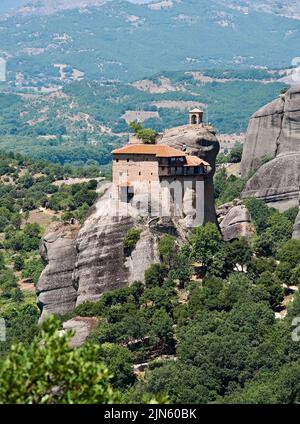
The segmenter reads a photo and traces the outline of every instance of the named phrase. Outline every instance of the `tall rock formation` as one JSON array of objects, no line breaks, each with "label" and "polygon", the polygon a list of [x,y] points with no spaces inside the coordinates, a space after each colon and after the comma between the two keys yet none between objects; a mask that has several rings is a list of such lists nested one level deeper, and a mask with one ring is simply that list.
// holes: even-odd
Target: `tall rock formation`
[{"label": "tall rock formation", "polygon": [[253,174],[249,180],[243,193],[243,197],[253,196],[264,200],[280,210],[284,210],[297,205],[298,203],[300,188],[300,86],[295,86],[279,98],[262,108],[251,117],[244,146],[241,168],[242,177],[247,177]]},{"label": "tall rock formation", "polygon": [[[104,292],[124,287],[136,281],[143,281],[145,272],[151,264],[159,261],[158,246],[158,240],[163,234],[168,233],[176,235],[179,240],[185,240],[186,229],[178,218],[158,218],[152,219],[147,216],[141,216],[140,211],[130,204],[118,202],[117,210],[113,187],[109,187],[105,193],[95,204],[90,212],[89,216],[81,228],[60,224],[50,227],[43,239],[41,245],[41,253],[47,263],[46,267],[40,278],[37,286],[38,304],[42,312],[41,320],[49,313],[63,314],[73,311],[76,306],[86,301],[97,301]],[[205,205],[207,219],[216,223],[216,216],[214,202],[213,175],[215,168],[215,160],[219,150],[219,144],[211,127],[203,125],[189,125],[166,131],[160,138],[159,142],[181,149],[185,145],[187,153],[199,156],[209,163],[212,171],[205,181]],[[128,257],[124,249],[123,238],[131,227],[141,228],[141,237],[134,249]]]},{"label": "tall rock formation", "polygon": [[239,199],[236,199],[231,202],[221,205],[217,210],[217,215],[223,237],[225,241],[231,241],[240,239],[244,238],[249,241],[253,237],[255,233],[255,229],[254,225],[251,221],[250,213],[246,207]]},{"label": "tall rock formation", "polygon": [[220,146],[213,128],[210,125],[200,124],[198,125],[186,125],[170,129],[164,132],[158,142],[160,144],[165,144],[180,150],[185,146],[187,154],[198,156],[210,164],[212,171],[205,176],[204,185],[205,183],[204,196],[205,194],[204,204],[206,221],[217,222],[216,217],[213,179],[215,171],[216,158],[220,150]]},{"label": "tall rock formation", "polygon": [[[138,211],[129,204],[119,204],[116,215],[115,210],[115,201],[110,188],[96,204],[93,212],[84,224],[79,233],[77,240],[77,256],[74,268],[73,278],[78,288],[76,305],[80,304],[86,301],[96,301],[102,293],[123,287],[138,280],[143,281],[145,270],[153,263],[159,261],[157,250],[155,234],[151,233],[146,221],[140,217]],[[142,232],[139,241],[130,256],[126,256],[124,249],[123,239],[129,229],[135,227],[140,228]]]},{"label": "tall rock formation", "polygon": [[299,212],[295,222],[293,236],[294,239],[300,240],[300,206],[299,208]]},{"label": "tall rock formation", "polygon": [[[47,263],[46,267],[41,276],[37,286],[38,305],[42,312],[41,321],[48,313],[65,314],[73,311],[76,306],[86,301],[97,301],[104,292],[124,287],[135,281],[143,281],[145,271],[151,264],[159,261],[156,235],[139,215],[136,209],[125,203],[118,208],[118,214],[115,213],[115,202],[111,186],[106,192],[95,204],[88,218],[81,229],[77,226],[62,224],[51,225],[42,240],[40,249],[41,255]],[[126,255],[123,244],[123,238],[131,227],[136,227],[142,230],[140,239],[130,256]]]},{"label": "tall rock formation", "polygon": [[55,223],[50,226],[41,243],[40,248],[40,253],[42,258],[46,264],[46,266],[40,277],[37,287],[38,305],[42,312],[41,320],[47,314],[55,313],[56,314],[66,314],[75,308],[77,296],[77,291],[72,278],[77,253],[76,246],[76,241],[79,229],[78,225],[65,225],[62,223]]}]

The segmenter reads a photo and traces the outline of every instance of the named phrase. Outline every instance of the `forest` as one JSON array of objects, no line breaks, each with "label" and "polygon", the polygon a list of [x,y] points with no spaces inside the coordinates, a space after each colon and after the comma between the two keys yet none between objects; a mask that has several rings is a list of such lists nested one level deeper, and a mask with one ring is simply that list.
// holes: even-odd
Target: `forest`
[{"label": "forest", "polygon": [[[126,112],[154,112],[158,115],[149,119],[145,116],[144,126],[160,131],[187,123],[187,112],[194,102],[203,104],[205,122],[210,122],[218,133],[242,133],[246,131],[249,118],[255,111],[278,96],[286,86],[276,80],[270,71],[254,69],[248,71],[220,70],[211,70],[204,73],[206,77],[212,78],[211,82],[201,82],[189,72],[164,72],[147,78],[160,92],[151,92],[138,89],[135,83],[82,81],[65,84],[62,89],[50,94],[18,90],[14,91],[4,86],[0,95],[1,116],[0,121],[0,146],[2,150],[14,151],[38,160],[48,160],[59,164],[70,163],[74,165],[94,164],[107,165],[111,160],[110,151],[123,144],[131,130],[125,120]],[[167,88],[163,85],[162,81],[167,81]]]},{"label": "forest", "polygon": [[[35,255],[41,230],[37,225],[17,223],[16,209],[21,206],[28,211],[32,206],[28,202],[32,185],[43,186],[43,193],[54,191],[51,198],[31,199],[40,203],[49,202],[54,210],[67,210],[78,219],[82,216],[80,211],[94,200],[94,182],[86,186],[69,188],[64,186],[56,192],[49,183],[51,179],[76,172],[71,168],[48,164],[47,176],[40,181],[30,178],[30,174],[40,171],[38,163],[13,155],[1,155],[2,175],[16,177],[14,167],[27,166],[30,173],[16,179],[16,187],[12,188],[3,184],[1,200],[4,210],[2,229],[4,237],[2,247],[0,281],[1,297],[0,310],[7,323],[7,342],[1,343],[0,376],[0,403],[178,403],[206,404],[211,403],[281,403],[290,404],[299,402],[300,347],[297,329],[292,321],[300,314],[300,297],[298,291],[300,280],[300,241],[292,240],[293,225],[297,212],[296,207],[280,213],[256,199],[244,199],[255,226],[255,236],[249,241],[243,239],[225,243],[214,223],[194,228],[185,244],[181,244],[171,235],[161,236],[159,243],[160,262],[152,265],[145,273],[145,285],[138,281],[129,287],[105,293],[97,303],[86,302],[78,306],[74,312],[67,315],[48,318],[40,328],[37,324],[39,313],[37,307],[16,286],[15,270],[36,279],[31,270],[42,270],[42,264]],[[82,347],[75,349],[68,345],[72,334],[57,335],[63,322],[75,316],[97,318],[98,324]],[[243,188],[243,182],[236,177],[226,176],[222,168],[215,176],[217,201],[229,201],[237,197]],[[131,252],[140,238],[140,228],[132,227],[124,238],[124,249]],[[86,169],[79,171],[94,177],[97,168]],[[136,370],[136,364],[147,364],[144,369]],[[275,314],[286,312],[279,320]],[[57,385],[61,390],[52,391]],[[52,372],[54,364],[57,372]]]}]

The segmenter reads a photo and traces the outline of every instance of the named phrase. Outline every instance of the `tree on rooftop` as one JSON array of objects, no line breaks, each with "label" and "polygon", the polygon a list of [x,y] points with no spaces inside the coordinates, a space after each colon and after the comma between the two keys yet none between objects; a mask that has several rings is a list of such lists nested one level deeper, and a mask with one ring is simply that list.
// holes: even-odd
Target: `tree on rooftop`
[{"label": "tree on rooftop", "polygon": [[133,131],[134,129],[134,134],[140,139],[141,139],[143,143],[148,144],[154,144],[157,136],[157,132],[154,130],[150,128],[143,128],[143,127],[140,123],[136,122],[132,122],[128,125]]}]

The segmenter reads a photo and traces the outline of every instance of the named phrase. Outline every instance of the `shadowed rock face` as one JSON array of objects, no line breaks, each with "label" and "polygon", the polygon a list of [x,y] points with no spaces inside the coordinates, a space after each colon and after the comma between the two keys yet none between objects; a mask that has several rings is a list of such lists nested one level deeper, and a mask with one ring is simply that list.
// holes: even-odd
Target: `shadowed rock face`
[{"label": "shadowed rock face", "polygon": [[209,163],[212,170],[205,178],[205,206],[205,222],[216,222],[216,217],[213,179],[215,171],[216,158],[220,150],[220,146],[215,134],[213,127],[203,124],[198,125],[186,125],[166,130],[162,135],[158,141],[158,144],[165,144],[180,150],[184,144],[186,147],[186,153],[188,154],[197,156]]},{"label": "shadowed rock face", "polygon": [[[241,171],[242,177],[246,177],[254,171],[254,175],[249,180],[243,193],[244,198],[250,196],[261,198],[281,210],[297,205],[299,196],[300,186],[300,86],[291,88],[285,95],[264,107],[254,114],[250,120],[244,148],[241,166]],[[261,162],[267,160],[267,163],[261,165]]]}]

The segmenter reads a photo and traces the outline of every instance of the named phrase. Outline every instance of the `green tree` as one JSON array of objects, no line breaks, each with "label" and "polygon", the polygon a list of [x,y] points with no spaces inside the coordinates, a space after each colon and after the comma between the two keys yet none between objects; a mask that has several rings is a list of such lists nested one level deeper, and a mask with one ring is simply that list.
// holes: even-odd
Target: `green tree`
[{"label": "green tree", "polygon": [[293,269],[293,270],[291,274],[290,281],[290,283],[296,285],[300,285],[300,264]]},{"label": "green tree", "polygon": [[22,276],[25,278],[30,278],[35,285],[38,281],[41,273],[43,271],[44,267],[43,261],[40,259],[31,259],[27,261],[26,262],[22,272]]},{"label": "green tree", "polygon": [[270,299],[269,299],[271,307],[274,308],[278,306],[283,300],[284,296],[284,292],[280,284],[280,282],[278,278],[273,274],[267,271],[267,272],[262,273],[258,280],[256,282],[257,285],[265,288],[269,294],[270,295]]},{"label": "green tree", "polygon": [[241,162],[243,150],[243,145],[238,143],[237,145],[236,145],[232,148],[230,153],[228,157],[228,162],[233,163],[237,163]]},{"label": "green tree", "polygon": [[13,346],[10,353],[0,364],[0,403],[28,403],[32,404],[75,403],[83,403],[87,404],[98,403],[110,403],[118,401],[118,394],[110,385],[111,374],[103,363],[99,362],[99,347],[88,344],[76,349],[70,347],[69,343],[72,336],[70,333],[62,336],[58,335],[59,322],[50,317],[43,325],[41,339],[36,337],[27,349],[21,343]]},{"label": "green tree", "polygon": [[164,235],[159,241],[159,245],[158,245],[160,256],[164,263],[170,266],[174,260],[174,257],[176,253],[176,242],[175,238],[169,235]]},{"label": "green tree", "polygon": [[244,201],[245,205],[249,211],[252,219],[255,225],[256,229],[259,235],[262,231],[264,231],[268,226],[268,220],[271,214],[271,211],[266,204],[262,201],[258,199],[254,198],[249,198]]},{"label": "green tree", "polygon": [[142,230],[137,228],[130,228],[123,239],[123,243],[125,251],[127,251],[128,254],[130,254],[135,247],[140,238],[140,237]]},{"label": "green tree", "polygon": [[99,354],[99,360],[107,365],[113,376],[111,379],[113,386],[121,390],[126,388],[134,383],[135,379],[133,372],[133,355],[126,347],[114,344],[106,343],[100,345]]},{"label": "green tree", "polygon": [[158,264],[152,264],[149,269],[146,270],[145,275],[145,281],[146,287],[150,288],[153,287],[158,286],[162,286],[167,275],[167,269],[164,265]]},{"label": "green tree", "polygon": [[252,252],[250,247],[249,244],[246,239],[242,238],[244,239],[234,241],[230,244],[228,246],[228,259],[232,264],[237,265],[237,264],[241,266],[243,272],[246,266],[248,266],[251,261],[252,256]]},{"label": "green tree", "polygon": [[21,271],[23,269],[24,265],[24,263],[25,263],[23,258],[22,255],[16,255],[14,259],[14,269],[17,271]]},{"label": "green tree", "polygon": [[222,237],[217,227],[213,223],[209,223],[204,226],[193,228],[189,236],[189,240],[191,244],[192,248],[192,258],[194,261],[201,262],[204,267],[208,267],[212,261],[217,252],[219,252],[222,246],[223,242]]},{"label": "green tree", "polygon": [[281,261],[288,263],[291,267],[291,268],[295,268],[300,262],[300,240],[288,240],[282,247],[279,251],[278,254],[278,259]]}]

